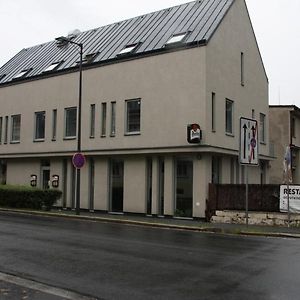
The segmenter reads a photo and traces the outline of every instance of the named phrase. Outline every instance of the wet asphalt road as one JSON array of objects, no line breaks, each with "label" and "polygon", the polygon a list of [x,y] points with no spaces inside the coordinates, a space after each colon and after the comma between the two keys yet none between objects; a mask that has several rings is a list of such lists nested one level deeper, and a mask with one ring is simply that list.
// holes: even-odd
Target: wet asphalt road
[{"label": "wet asphalt road", "polygon": [[26,216],[10,216],[0,213],[0,272],[14,274],[20,277],[37,281],[53,286],[104,299],[253,299],[300,299],[300,240],[275,238],[233,236],[130,226],[120,224],[102,223],[86,221],[66,220],[58,218]]}]

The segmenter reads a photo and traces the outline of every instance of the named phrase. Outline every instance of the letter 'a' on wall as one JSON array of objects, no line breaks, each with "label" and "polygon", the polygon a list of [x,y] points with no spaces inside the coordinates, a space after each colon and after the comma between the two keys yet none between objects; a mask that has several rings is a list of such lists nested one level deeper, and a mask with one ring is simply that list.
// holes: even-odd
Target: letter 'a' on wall
[{"label": "letter 'a' on wall", "polygon": [[200,142],[202,138],[202,132],[200,127],[199,124],[189,124],[187,127],[187,139],[188,143],[195,144],[201,143]]}]

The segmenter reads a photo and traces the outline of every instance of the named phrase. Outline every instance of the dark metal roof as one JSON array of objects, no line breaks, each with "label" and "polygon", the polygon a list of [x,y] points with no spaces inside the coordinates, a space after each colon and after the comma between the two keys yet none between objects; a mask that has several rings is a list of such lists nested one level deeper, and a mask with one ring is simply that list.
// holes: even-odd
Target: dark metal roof
[{"label": "dark metal roof", "polygon": [[[123,59],[126,56],[118,56],[118,53],[127,46],[137,44],[137,46],[133,52],[126,55],[127,58],[160,51],[167,51],[166,42],[174,35],[182,33],[187,33],[183,42],[175,45],[173,49],[192,46],[199,43],[204,44],[209,40],[232,4],[235,0],[198,0],[170,8],[140,16],[95,29],[83,32],[76,36],[72,41],[84,44],[84,55],[88,55],[94,53],[99,53],[89,65],[96,64]],[[17,54],[13,58],[0,68],[0,85],[14,81],[18,82],[23,79],[44,75],[44,70],[52,64],[58,62],[62,62],[55,70],[46,73],[54,73],[76,67],[79,59],[78,48],[70,43],[64,46],[58,47],[56,40],[47,43],[35,46],[22,50]],[[23,70],[28,70],[25,76],[17,79],[12,79]]]}]

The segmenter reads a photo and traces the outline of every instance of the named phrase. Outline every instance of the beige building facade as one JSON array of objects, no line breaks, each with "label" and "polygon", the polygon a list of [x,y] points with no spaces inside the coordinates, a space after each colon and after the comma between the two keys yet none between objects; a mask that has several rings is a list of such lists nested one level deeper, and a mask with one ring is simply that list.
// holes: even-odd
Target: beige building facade
[{"label": "beige building facade", "polygon": [[[154,215],[204,218],[209,183],[245,183],[245,168],[239,164],[240,117],[257,118],[259,125],[258,149],[260,166],[249,168],[249,183],[269,183],[269,126],[268,81],[244,0],[219,1],[224,13],[219,14],[218,24],[210,23],[211,28],[215,27],[207,40],[189,44],[173,43],[168,39],[180,36],[175,25],[160,50],[133,55],[117,56],[115,60],[105,59],[96,64],[83,65],[82,100],[82,150],[87,160],[81,171],[81,209],[105,211],[119,213],[127,212]],[[66,208],[75,208],[75,170],[72,164],[72,155],[77,151],[78,80],[77,51],[74,55],[75,64],[58,70],[0,82],[0,154],[2,183],[29,185],[32,179],[36,178],[38,186],[45,188],[60,188],[63,192],[63,197],[57,205]],[[211,0],[203,0],[176,7],[179,15],[188,9],[199,11],[200,22],[204,10],[213,5]],[[199,143],[192,144],[187,141],[187,124],[200,124],[202,137]],[[184,31],[187,39],[194,35],[192,23],[189,30]],[[62,53],[65,49],[56,46],[52,41],[53,52]],[[209,32],[209,19],[201,29]],[[58,178],[58,187],[52,186],[53,178]],[[30,59],[24,60],[21,56],[19,64],[28,63]],[[188,16],[181,16],[179,27]],[[4,65],[0,70],[8,79]],[[78,42],[82,39],[80,35],[74,38]],[[142,30],[135,34],[144,34]],[[69,49],[75,45],[66,45]]]},{"label": "beige building facade", "polygon": [[299,152],[300,146],[300,108],[294,105],[270,105],[270,110],[269,114],[270,122],[270,140],[273,150],[273,154],[276,158],[270,162],[270,183],[281,184],[285,182],[287,177],[284,177],[284,160],[287,147],[290,146],[291,150],[291,158],[292,180],[292,184],[300,184],[300,168],[299,170],[300,162]]}]

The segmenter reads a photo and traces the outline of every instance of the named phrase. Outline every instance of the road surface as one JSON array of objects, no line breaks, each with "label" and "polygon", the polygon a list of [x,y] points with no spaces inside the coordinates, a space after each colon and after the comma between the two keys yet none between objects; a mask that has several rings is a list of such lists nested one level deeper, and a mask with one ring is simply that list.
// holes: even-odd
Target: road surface
[{"label": "road surface", "polygon": [[67,220],[61,218],[18,215],[8,215],[0,212],[0,274],[8,274],[47,286],[98,299],[221,299],[300,299],[300,240],[291,239],[221,235],[186,231],[172,230],[87,221]]}]

